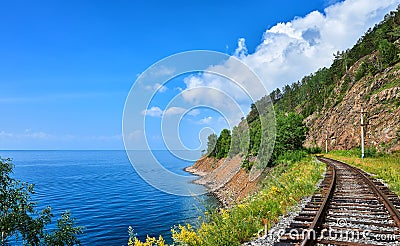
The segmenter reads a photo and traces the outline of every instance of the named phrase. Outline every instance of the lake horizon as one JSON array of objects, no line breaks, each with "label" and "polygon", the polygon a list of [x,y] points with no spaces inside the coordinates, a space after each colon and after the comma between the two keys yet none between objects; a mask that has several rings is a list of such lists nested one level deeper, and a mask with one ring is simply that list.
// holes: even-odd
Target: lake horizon
[{"label": "lake horizon", "polygon": [[[128,232],[129,225],[133,228],[139,239],[144,240],[146,235],[155,236],[162,235],[168,242],[172,242],[170,230],[174,225],[189,223],[196,225],[197,219],[204,211],[206,206],[214,206],[218,203],[214,197],[208,194],[197,197],[187,197],[168,194],[156,189],[144,181],[137,173],[131,164],[124,150],[9,150],[0,152],[0,158],[11,158],[15,167],[13,177],[22,181],[35,184],[35,193],[32,199],[38,202],[37,208],[42,209],[50,204],[54,213],[53,224],[64,210],[70,210],[78,225],[85,227],[85,234],[78,237],[83,245],[102,245],[106,242],[110,245],[126,245],[129,237]],[[152,150],[165,168],[180,175],[197,177],[184,171],[184,168],[194,163],[175,158],[166,150]],[[206,192],[205,187],[195,185],[200,189]]]}]

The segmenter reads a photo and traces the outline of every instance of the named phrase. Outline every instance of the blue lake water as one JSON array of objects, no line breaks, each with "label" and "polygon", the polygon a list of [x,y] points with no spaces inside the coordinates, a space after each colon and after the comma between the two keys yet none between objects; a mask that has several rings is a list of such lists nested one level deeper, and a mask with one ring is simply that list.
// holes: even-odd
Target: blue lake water
[{"label": "blue lake water", "polygon": [[[165,193],[154,188],[141,179],[130,163],[125,151],[0,151],[0,157],[11,157],[15,166],[14,177],[35,184],[36,193],[33,198],[39,202],[38,206],[39,210],[49,205],[57,218],[64,210],[70,210],[77,220],[77,224],[85,227],[85,234],[79,237],[83,245],[126,245],[128,237],[128,226],[132,226],[143,241],[147,234],[154,236],[161,235],[170,242],[170,230],[174,225],[186,223],[196,223],[198,217],[204,210],[204,205],[216,206],[217,202],[214,197],[205,195],[198,197],[178,196]],[[182,169],[193,162],[178,159],[166,151],[154,151],[155,157],[168,169],[178,174],[187,175]],[[205,189],[200,186],[196,189]]]}]

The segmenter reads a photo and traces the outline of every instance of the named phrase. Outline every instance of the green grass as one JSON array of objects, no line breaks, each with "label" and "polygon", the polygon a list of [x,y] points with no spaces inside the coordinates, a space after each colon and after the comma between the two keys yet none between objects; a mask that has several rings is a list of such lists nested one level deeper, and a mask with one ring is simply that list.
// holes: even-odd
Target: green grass
[{"label": "green grass", "polygon": [[400,196],[400,153],[390,154],[392,155],[384,154],[375,154],[375,156],[369,157],[362,159],[360,157],[360,152],[357,148],[353,150],[343,151],[344,150],[337,151],[333,151],[328,154],[325,154],[326,157],[342,161],[346,163],[357,167],[369,173],[373,174],[373,177],[381,179],[386,183],[393,192]]},{"label": "green grass", "polygon": [[279,216],[284,214],[292,207],[297,204],[302,197],[310,195],[315,192],[315,185],[322,176],[325,166],[308,156],[300,161],[294,162],[282,162],[268,173],[263,185],[263,189],[258,193],[229,209],[212,210],[205,213],[204,217],[199,222],[198,230],[189,225],[183,226],[181,225],[172,231],[172,235],[176,244],[181,245],[239,245],[263,232],[266,223],[269,228],[277,221]]}]

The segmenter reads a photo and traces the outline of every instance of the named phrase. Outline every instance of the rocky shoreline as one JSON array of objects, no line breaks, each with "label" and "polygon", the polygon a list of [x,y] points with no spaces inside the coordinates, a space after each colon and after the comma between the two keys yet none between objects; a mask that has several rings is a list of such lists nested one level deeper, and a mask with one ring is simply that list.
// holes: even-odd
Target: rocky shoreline
[{"label": "rocky shoreline", "polygon": [[223,207],[228,207],[239,202],[246,197],[258,191],[261,186],[260,181],[266,176],[261,172],[255,175],[254,172],[247,172],[241,167],[242,157],[238,155],[231,158],[224,158],[219,160],[214,158],[206,157],[202,157],[191,166],[184,169],[185,171],[190,173],[199,177],[199,178],[193,181],[194,183],[205,186],[210,193],[216,197]]},{"label": "rocky shoreline", "polygon": [[191,166],[184,168],[184,171],[192,174],[193,175],[198,176],[198,178],[192,181],[195,184],[201,185],[205,187],[206,188],[208,193],[216,199],[221,207],[225,207],[229,206],[229,204],[228,199],[221,194],[218,190],[213,190],[208,184],[204,182],[202,178],[208,174],[208,173],[196,170]]}]

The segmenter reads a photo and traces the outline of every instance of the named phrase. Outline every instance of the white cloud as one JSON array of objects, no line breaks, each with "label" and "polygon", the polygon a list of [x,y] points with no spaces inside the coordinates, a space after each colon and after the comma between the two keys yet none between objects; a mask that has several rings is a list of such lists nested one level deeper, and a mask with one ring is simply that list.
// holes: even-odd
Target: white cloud
[{"label": "white cloud", "polygon": [[200,120],[199,123],[202,124],[210,124],[213,119],[211,116],[207,116],[209,117],[206,117]]},{"label": "white cloud", "polygon": [[[249,98],[246,89],[241,88],[236,82],[241,83],[246,80],[246,72],[241,70],[237,62],[232,65],[228,62],[222,66],[216,66],[211,68],[203,74],[187,76],[184,80],[185,85],[186,83],[186,89],[182,93],[182,97],[188,102],[190,102],[195,105],[205,103],[203,104],[214,106],[218,108],[223,107],[230,107],[229,102],[231,100],[235,102],[242,102],[250,99]],[[229,79],[215,74],[213,73],[222,74],[230,78]]]},{"label": "white cloud", "polygon": [[126,136],[128,140],[135,140],[139,139],[143,137],[143,131],[141,130],[134,130],[127,135],[128,136],[124,135]]},{"label": "white cloud", "polygon": [[164,113],[166,114],[164,115],[172,115],[183,114],[186,110],[185,108],[179,107],[171,107],[167,109],[166,109]]},{"label": "white cloud", "polygon": [[12,137],[15,135],[12,133],[6,132],[3,130],[1,131],[0,132],[0,138],[3,137]]},{"label": "white cloud", "polygon": [[[196,116],[200,114],[200,110],[195,108],[195,109],[188,110],[188,109],[181,107],[175,107],[175,106],[167,108],[168,109],[163,110],[158,107],[154,106],[156,107],[151,107],[150,109],[144,110],[142,111],[142,115],[144,115],[154,117],[160,117],[163,115],[168,116],[184,114],[186,111],[188,115],[192,116]],[[1,136],[1,131],[0,134]]]},{"label": "white cloud", "polygon": [[179,91],[183,91],[183,88],[179,87],[175,87],[174,90]]},{"label": "white cloud", "polygon": [[189,111],[188,114],[188,115],[192,116],[196,116],[200,114],[201,113],[199,109],[193,109]]},{"label": "white cloud", "polygon": [[138,77],[149,79],[166,76],[170,76],[170,75],[174,74],[174,73],[176,69],[172,67],[167,67],[163,65],[156,65],[149,68],[149,69],[142,73],[138,75]]},{"label": "white cloud", "polygon": [[22,134],[21,132],[17,133],[13,133],[4,131],[5,130],[0,131],[0,139],[2,138],[6,138],[25,139],[48,139],[54,137],[54,136],[48,133],[41,131],[33,131],[30,129],[25,129],[25,130]]},{"label": "white cloud", "polygon": [[[397,0],[349,0],[337,3],[326,8],[323,14],[315,10],[304,17],[298,17],[287,23],[280,23],[265,31],[262,42],[257,48],[255,52],[246,56],[238,56],[235,51],[236,56],[251,67],[261,78],[269,90],[294,82],[324,66],[330,66],[333,60],[333,53],[351,48],[356,42],[370,27],[382,20],[385,15],[390,11],[395,9],[400,2]],[[243,39],[239,39],[238,49],[245,46]]]},{"label": "white cloud", "polygon": [[226,118],[230,125],[234,125],[238,124],[241,118],[247,114],[251,103],[268,93],[252,71],[235,57],[231,57],[222,64],[210,67],[203,73],[189,76],[184,79],[186,88],[181,94],[182,98],[191,105],[205,105],[210,108],[214,109],[222,114]]},{"label": "white cloud", "polygon": [[157,83],[151,86],[152,85],[149,85],[145,86],[145,89],[148,90],[154,90],[161,93],[166,92],[168,88],[166,86],[159,84],[161,83]]},{"label": "white cloud", "polygon": [[159,107],[151,107],[150,109],[146,109],[142,111],[142,114],[147,116],[158,117],[162,117],[160,116],[164,113],[163,112]]},{"label": "white cloud", "polygon": [[167,91],[168,88],[165,86],[158,83],[155,84],[156,90],[157,90],[162,93],[163,92]]},{"label": "white cloud", "polygon": [[46,139],[50,137],[51,137],[51,135],[44,132],[31,132],[27,133],[23,136],[25,137],[37,139]]},{"label": "white cloud", "polygon": [[155,66],[151,68],[151,74],[156,76],[171,75],[175,72],[176,69],[172,67],[167,67],[163,65],[159,66]]},{"label": "white cloud", "polygon": [[235,51],[234,55],[237,57],[246,57],[244,56],[248,55],[248,51],[245,43],[245,39],[243,38],[239,38],[238,42],[238,46]]}]

